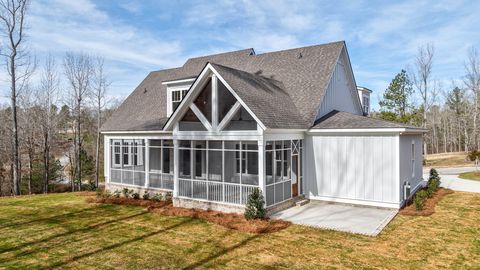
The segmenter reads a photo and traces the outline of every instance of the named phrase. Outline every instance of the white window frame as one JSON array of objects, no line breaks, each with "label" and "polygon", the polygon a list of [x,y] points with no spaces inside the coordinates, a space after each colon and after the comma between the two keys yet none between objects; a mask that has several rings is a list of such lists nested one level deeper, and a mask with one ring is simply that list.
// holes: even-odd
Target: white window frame
[{"label": "white window frame", "polygon": [[[122,166],[122,157],[123,159],[122,152],[122,141],[120,140],[112,140],[113,152],[113,165],[116,166]],[[119,155],[118,164],[116,161],[116,157],[117,153]],[[118,153],[117,151],[118,149]]]},{"label": "white window frame", "polygon": [[[133,140],[123,140],[122,145],[122,162],[123,166],[128,165],[126,166],[131,166],[133,162],[132,161],[132,149]],[[125,164],[125,160],[124,158],[126,154],[127,156],[127,161]],[[124,152],[125,148],[126,148],[127,152]]]},{"label": "white window frame", "polygon": [[[168,99],[167,106],[167,115],[170,116],[173,112],[173,103],[176,102],[181,102],[186,95],[190,87],[190,84],[186,85],[184,85],[167,87],[167,101]],[[173,99],[176,92],[180,92],[180,99],[174,101]]]}]

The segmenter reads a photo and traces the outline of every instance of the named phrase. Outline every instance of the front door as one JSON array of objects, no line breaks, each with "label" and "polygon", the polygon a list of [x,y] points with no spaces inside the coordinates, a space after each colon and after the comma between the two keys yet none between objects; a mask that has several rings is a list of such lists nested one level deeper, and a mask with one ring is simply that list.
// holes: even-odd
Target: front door
[{"label": "front door", "polygon": [[297,155],[292,155],[292,197],[294,197],[298,196],[300,174],[299,176],[299,156]]}]

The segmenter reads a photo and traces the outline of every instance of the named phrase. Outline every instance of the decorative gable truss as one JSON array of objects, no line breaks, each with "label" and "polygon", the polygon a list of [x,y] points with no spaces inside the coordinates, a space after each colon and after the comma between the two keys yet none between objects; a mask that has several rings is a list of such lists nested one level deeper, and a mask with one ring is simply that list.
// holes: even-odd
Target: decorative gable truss
[{"label": "decorative gable truss", "polygon": [[208,63],[192,86],[178,108],[172,115],[166,124],[163,130],[172,130],[176,128],[179,131],[202,131],[211,132],[256,130],[259,128],[265,129],[264,125],[260,121],[215,69]]}]

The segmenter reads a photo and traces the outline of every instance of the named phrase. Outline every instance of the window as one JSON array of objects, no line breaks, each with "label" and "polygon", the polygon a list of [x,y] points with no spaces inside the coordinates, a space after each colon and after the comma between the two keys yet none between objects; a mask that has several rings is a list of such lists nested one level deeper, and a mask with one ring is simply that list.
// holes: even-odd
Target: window
[{"label": "window", "polygon": [[123,165],[126,166],[130,165],[130,161],[129,148],[129,142],[127,141],[123,141]]},{"label": "window", "polygon": [[363,108],[364,113],[368,114],[369,112],[369,97],[367,96],[362,96],[362,100]]},{"label": "window", "polygon": [[114,166],[120,166],[121,164],[121,145],[120,141],[114,141]]},{"label": "window", "polygon": [[412,177],[415,177],[415,141],[412,141],[411,150],[411,161],[412,173]]},{"label": "window", "polygon": [[188,90],[175,90],[171,92],[171,98],[172,108],[172,112],[176,110],[176,109],[180,104],[186,94],[187,94]]},{"label": "window", "polygon": [[240,170],[242,174],[251,174],[253,175],[258,174],[258,144],[246,144],[242,143],[242,148],[240,151],[240,144],[236,144],[234,148],[238,151],[235,151],[235,173],[240,174]]}]

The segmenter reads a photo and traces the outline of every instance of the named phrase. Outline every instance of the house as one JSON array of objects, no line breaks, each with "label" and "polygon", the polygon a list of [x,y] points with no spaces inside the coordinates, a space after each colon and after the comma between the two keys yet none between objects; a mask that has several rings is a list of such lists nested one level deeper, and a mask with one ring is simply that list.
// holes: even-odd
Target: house
[{"label": "house", "polygon": [[412,126],[378,120],[364,116],[368,111],[369,91],[357,89],[345,42],[341,41],[327,44],[259,54],[252,49],[242,50],[188,59],[182,67],[151,72],[113,114],[102,127],[105,143],[105,171],[106,187],[111,190],[129,188],[142,192],[172,192],[174,205],[232,212],[242,211],[250,193],[257,187],[264,193],[267,207],[272,211],[290,206],[298,198],[394,208],[399,208],[422,184],[422,135],[425,130]]}]

